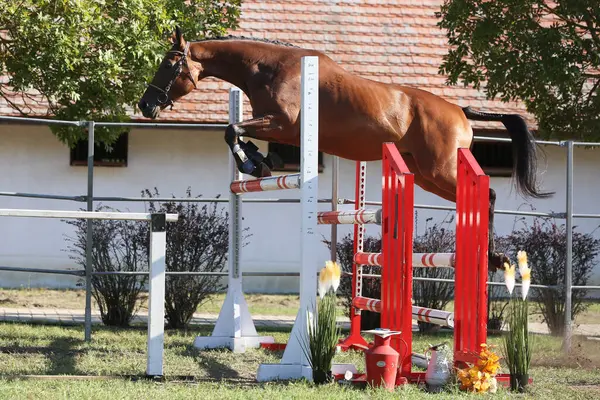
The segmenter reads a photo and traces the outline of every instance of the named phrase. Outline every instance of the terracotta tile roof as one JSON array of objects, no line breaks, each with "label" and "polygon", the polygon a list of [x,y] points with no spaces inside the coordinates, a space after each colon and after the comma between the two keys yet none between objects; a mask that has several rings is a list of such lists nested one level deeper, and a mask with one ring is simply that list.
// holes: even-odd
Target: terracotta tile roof
[{"label": "terracotta tile roof", "polygon": [[[524,115],[531,127],[535,127],[535,122],[521,104],[486,100],[484,93],[476,90],[459,86],[452,87],[445,85],[445,77],[437,73],[447,48],[447,42],[443,31],[436,26],[435,12],[439,10],[443,0],[350,0],[333,2],[324,0],[296,0],[283,2],[279,0],[245,0],[243,5],[239,28],[230,33],[234,35],[285,41],[300,46],[323,51],[349,71],[370,79],[422,88],[460,105],[492,112],[515,112]],[[173,110],[161,113],[162,120],[210,123],[227,123],[228,89],[231,85],[213,78],[206,78],[198,89],[179,102]],[[498,129],[501,125],[472,122],[475,127]],[[0,114],[14,114],[14,111],[0,101]],[[33,102],[35,112],[45,112],[44,107]],[[142,116],[135,114],[136,120]]]}]

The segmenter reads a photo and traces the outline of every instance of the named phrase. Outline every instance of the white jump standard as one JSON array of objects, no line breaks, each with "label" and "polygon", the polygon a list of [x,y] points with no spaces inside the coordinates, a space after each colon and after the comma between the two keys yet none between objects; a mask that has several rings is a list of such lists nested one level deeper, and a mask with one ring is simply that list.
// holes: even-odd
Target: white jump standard
[{"label": "white jump standard", "polygon": [[318,85],[318,57],[302,57],[301,70],[301,147],[301,166],[300,181],[301,203],[301,240],[300,305],[296,319],[280,364],[260,364],[257,374],[257,381],[267,381],[305,378],[312,382],[312,369],[303,351],[300,340],[308,344],[308,331],[307,320],[313,320],[313,312],[316,305],[317,281],[317,254],[315,250],[318,246],[317,223],[318,203]]},{"label": "white jump standard", "polygon": [[[244,181],[240,181],[241,177],[231,153],[229,153],[229,158],[232,183],[229,200],[229,242],[228,265],[228,287],[226,297],[211,336],[197,336],[194,342],[195,347],[204,349],[213,348],[228,348],[237,353],[242,353],[248,348],[259,348],[261,343],[273,343],[275,338],[268,336],[259,336],[257,332],[251,315],[244,297],[242,285],[242,274],[240,266],[240,247],[242,218],[241,209],[242,204],[240,194],[250,191],[245,189]],[[237,88],[231,88],[230,93],[229,123],[235,123],[243,120],[243,116],[241,90]],[[253,181],[248,181],[250,189],[257,185]]]}]

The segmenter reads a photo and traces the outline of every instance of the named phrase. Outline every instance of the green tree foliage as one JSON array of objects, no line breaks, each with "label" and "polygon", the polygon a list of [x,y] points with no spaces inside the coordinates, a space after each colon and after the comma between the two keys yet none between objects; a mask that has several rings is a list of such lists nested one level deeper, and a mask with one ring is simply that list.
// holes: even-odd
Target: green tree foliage
[{"label": "green tree foliage", "polygon": [[[51,114],[60,119],[77,120],[126,120],[145,89],[145,84],[153,75],[156,67],[171,44],[167,41],[178,24],[191,39],[225,34],[229,28],[236,28],[242,0],[225,1],[209,0],[130,0],[116,1],[94,0],[1,0],[0,5],[0,72],[9,79],[0,83],[0,96],[25,116],[31,111],[16,102],[10,91],[16,92],[23,96],[38,92],[48,103]],[[85,134],[79,127],[53,127],[54,132],[65,142],[72,144]],[[97,129],[97,141],[111,144],[123,130]]]},{"label": "green tree foliage", "polygon": [[446,0],[438,14],[440,27],[446,30],[450,48],[439,71],[448,75],[448,83],[456,85],[459,80],[478,89],[485,83],[485,91],[489,98],[498,96],[503,101],[521,100],[526,106],[528,111],[538,119],[540,137],[560,139],[600,140],[600,8],[598,0],[559,0],[555,1],[533,0]]}]

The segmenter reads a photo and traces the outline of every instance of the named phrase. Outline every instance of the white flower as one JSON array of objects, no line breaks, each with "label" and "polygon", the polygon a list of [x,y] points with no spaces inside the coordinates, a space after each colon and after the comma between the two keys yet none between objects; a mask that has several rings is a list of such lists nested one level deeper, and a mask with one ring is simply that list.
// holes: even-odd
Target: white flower
[{"label": "white flower", "polygon": [[521,276],[522,280],[522,297],[524,301],[527,297],[530,286],[531,280],[531,268],[528,267],[527,259],[527,255],[525,251],[519,251],[517,255],[519,267],[519,272]]},{"label": "white flower", "polygon": [[511,295],[513,291],[515,286],[515,269],[516,269],[515,265],[509,266],[509,264],[505,262],[504,265],[504,272],[505,284],[509,292]]},{"label": "white flower", "polygon": [[497,379],[494,377],[490,379],[490,383],[489,392],[492,393],[496,393],[497,391]]}]

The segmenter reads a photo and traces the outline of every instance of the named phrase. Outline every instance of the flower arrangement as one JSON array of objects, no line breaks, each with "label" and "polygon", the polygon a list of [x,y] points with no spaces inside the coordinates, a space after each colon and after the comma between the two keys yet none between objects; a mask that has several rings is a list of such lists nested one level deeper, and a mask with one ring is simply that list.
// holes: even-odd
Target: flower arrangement
[{"label": "flower arrangement", "polygon": [[522,281],[522,293],[521,298],[516,298],[511,295],[515,284],[515,265],[509,268],[508,276],[505,269],[505,275],[508,289],[511,296],[509,303],[507,320],[509,328],[503,338],[504,351],[506,360],[510,373],[510,382],[511,390],[516,391],[523,392],[528,383],[528,375],[532,352],[532,337],[529,333],[528,326],[528,310],[529,306],[527,298],[530,285],[531,275],[531,268],[528,267],[527,254],[523,251],[519,251],[517,255],[519,270]]},{"label": "flower arrangement", "polygon": [[500,357],[491,350],[491,347],[482,342],[480,352],[477,361],[473,366],[457,370],[457,376],[461,384],[459,389],[479,393],[489,392],[496,393],[497,389],[497,381],[496,376],[500,369]]},{"label": "flower arrangement", "polygon": [[320,298],[315,318],[307,320],[308,334],[308,344],[301,342],[305,354],[313,371],[313,382],[317,384],[325,383],[332,380],[331,368],[337,345],[340,332],[336,322],[336,292],[340,284],[341,270],[337,262],[327,261],[325,267],[321,269],[319,275],[318,290]]}]

